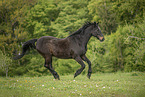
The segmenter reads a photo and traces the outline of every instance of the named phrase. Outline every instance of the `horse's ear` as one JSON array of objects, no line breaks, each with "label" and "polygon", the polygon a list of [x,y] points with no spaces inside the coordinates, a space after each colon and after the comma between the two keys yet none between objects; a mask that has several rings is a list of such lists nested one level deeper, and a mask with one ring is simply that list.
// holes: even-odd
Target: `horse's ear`
[{"label": "horse's ear", "polygon": [[94,25],[98,25],[99,23],[100,22],[95,23],[97,22],[94,22]]}]

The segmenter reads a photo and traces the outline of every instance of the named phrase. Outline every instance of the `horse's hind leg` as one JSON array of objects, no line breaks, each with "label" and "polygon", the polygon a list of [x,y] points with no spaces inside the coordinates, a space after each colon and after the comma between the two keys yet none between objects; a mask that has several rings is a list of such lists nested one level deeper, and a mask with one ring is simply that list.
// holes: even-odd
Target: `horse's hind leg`
[{"label": "horse's hind leg", "polygon": [[49,68],[49,71],[53,74],[54,78],[60,80],[59,76],[56,71],[52,68],[52,57],[48,56],[50,57],[46,57],[45,60],[45,64],[44,65],[48,70]]},{"label": "horse's hind leg", "polygon": [[87,77],[90,79],[92,71],[91,68],[91,63],[89,59],[84,55],[83,57],[82,55],[82,60],[83,60],[88,63],[89,69],[88,68],[88,73]]}]

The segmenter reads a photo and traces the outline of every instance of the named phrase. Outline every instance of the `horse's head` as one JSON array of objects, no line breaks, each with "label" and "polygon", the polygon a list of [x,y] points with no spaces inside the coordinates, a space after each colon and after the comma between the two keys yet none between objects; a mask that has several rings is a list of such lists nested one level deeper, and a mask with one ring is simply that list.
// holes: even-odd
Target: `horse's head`
[{"label": "horse's head", "polygon": [[94,26],[91,32],[92,36],[93,36],[100,40],[101,42],[105,40],[103,35],[98,25],[98,23],[94,22],[94,25],[92,26]]}]

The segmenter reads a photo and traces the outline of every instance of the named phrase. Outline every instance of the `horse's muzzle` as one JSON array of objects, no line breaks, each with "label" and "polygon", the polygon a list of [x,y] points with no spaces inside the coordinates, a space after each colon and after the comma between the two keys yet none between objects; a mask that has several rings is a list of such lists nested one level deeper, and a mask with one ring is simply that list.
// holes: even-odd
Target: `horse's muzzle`
[{"label": "horse's muzzle", "polygon": [[106,39],[104,37],[98,37],[101,42],[102,42]]},{"label": "horse's muzzle", "polygon": [[102,42],[106,39],[103,37],[103,39],[99,40]]}]

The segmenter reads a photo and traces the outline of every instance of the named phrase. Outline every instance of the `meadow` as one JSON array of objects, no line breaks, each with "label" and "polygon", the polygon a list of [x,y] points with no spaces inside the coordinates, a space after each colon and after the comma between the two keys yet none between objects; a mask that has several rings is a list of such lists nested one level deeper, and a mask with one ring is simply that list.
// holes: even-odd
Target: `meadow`
[{"label": "meadow", "polygon": [[124,73],[116,72],[118,73],[98,73],[92,74],[91,79],[89,79],[85,76],[87,75],[80,75],[74,79],[73,76],[73,74],[67,75],[61,75],[60,78],[62,80],[55,80],[54,81],[53,76],[31,77],[26,77],[22,76],[16,77],[10,77],[6,78],[4,77],[0,77],[0,97],[82,97],[80,96],[85,97],[143,97],[145,94],[145,73],[138,72]]}]

